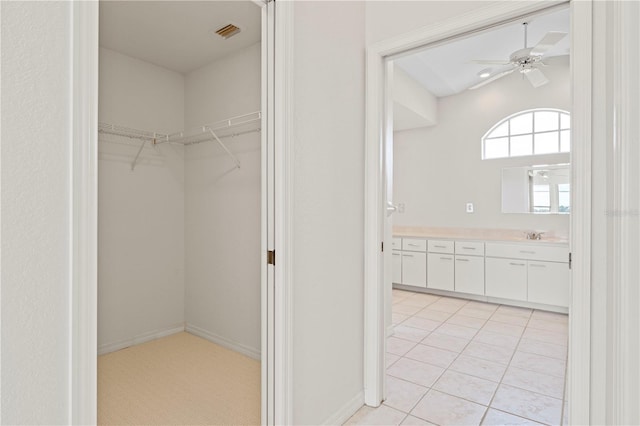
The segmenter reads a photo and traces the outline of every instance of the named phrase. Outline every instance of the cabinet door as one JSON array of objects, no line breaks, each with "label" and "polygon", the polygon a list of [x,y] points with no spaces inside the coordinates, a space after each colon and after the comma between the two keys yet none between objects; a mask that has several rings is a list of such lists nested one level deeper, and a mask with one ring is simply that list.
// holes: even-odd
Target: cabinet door
[{"label": "cabinet door", "polygon": [[392,255],[392,283],[402,284],[402,263],[401,252],[398,250],[393,250]]},{"label": "cabinet door", "polygon": [[483,295],[485,294],[484,272],[484,257],[475,256],[455,255],[455,291],[472,294]]},{"label": "cabinet door", "polygon": [[532,302],[564,307],[568,307],[569,303],[569,281],[570,281],[568,264],[564,263],[528,261],[528,301]]},{"label": "cabinet door", "polygon": [[527,260],[492,258],[487,257],[485,263],[485,294],[488,296],[498,297],[507,299],[527,301]]},{"label": "cabinet door", "polygon": [[406,252],[402,251],[402,284],[421,287],[426,287],[426,268],[427,264],[426,257],[426,253],[410,252]]},{"label": "cabinet door", "polygon": [[454,255],[428,253],[428,262],[427,287],[430,288],[445,290],[454,291]]}]

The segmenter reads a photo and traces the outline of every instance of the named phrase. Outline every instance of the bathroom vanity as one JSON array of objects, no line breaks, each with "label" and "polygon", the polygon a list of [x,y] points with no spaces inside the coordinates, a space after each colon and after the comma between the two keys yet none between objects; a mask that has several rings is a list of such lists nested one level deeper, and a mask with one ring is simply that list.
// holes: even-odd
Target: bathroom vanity
[{"label": "bathroom vanity", "polygon": [[498,239],[483,239],[454,237],[444,238],[440,235],[425,236],[425,232],[414,232],[412,236],[405,232],[396,234],[392,241],[393,275],[394,287],[518,306],[538,308],[567,313],[569,302],[569,247],[567,241],[526,240],[522,238],[505,237]]}]

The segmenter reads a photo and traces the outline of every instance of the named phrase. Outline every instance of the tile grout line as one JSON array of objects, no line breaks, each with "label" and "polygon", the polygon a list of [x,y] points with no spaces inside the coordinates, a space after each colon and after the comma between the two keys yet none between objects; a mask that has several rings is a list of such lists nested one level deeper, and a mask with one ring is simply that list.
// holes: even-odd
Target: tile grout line
[{"label": "tile grout line", "polygon": [[[461,305],[453,312],[437,311],[449,314],[447,318],[441,321],[439,326],[432,330],[426,330],[408,325],[405,326],[428,332],[426,336],[418,342],[397,337],[396,338],[413,343],[413,346],[403,355],[392,354],[399,358],[386,368],[389,368],[403,358],[409,360],[440,368],[443,370],[432,383],[432,385],[428,387],[418,383],[386,373],[390,376],[396,379],[428,389],[425,393],[412,407],[407,413],[403,411],[388,405],[387,406],[406,414],[402,421],[406,420],[419,403],[432,391],[434,391],[478,405],[483,406],[485,410],[481,419],[481,423],[485,419],[489,409],[492,409],[522,418],[535,421],[524,416],[491,407],[498,389],[502,384],[507,385],[503,381],[506,374],[510,367],[517,368],[512,365],[513,359],[521,343],[525,333],[528,328],[548,332],[559,335],[563,334],[556,331],[532,327],[528,326],[532,319],[554,323],[550,321],[533,317],[537,309],[531,309],[526,322],[523,327],[523,331],[519,334],[518,340],[512,351],[509,362],[505,366],[505,370],[501,377],[500,381],[498,382],[463,372],[452,370],[454,372],[498,384],[488,404],[486,405],[455,395],[433,388],[446,372],[450,370],[452,366],[468,346],[485,326],[498,311],[501,306],[509,306],[507,305],[498,304],[497,308],[493,310],[488,318],[483,318],[471,317],[475,319],[482,320],[482,326],[478,329],[464,325],[447,322],[455,315],[464,315],[459,312],[471,302],[467,301]],[[441,332],[438,333],[438,329],[445,323],[467,328],[474,329],[475,333],[459,351],[454,351],[423,343],[428,337],[435,333],[442,334],[448,337],[461,338],[461,337]],[[450,352],[457,353],[456,357],[445,368],[425,362],[406,357],[407,353],[416,348],[419,344],[441,350],[447,350]],[[414,314],[409,316],[398,324],[393,324],[394,327],[417,315],[417,314],[440,300],[447,300],[448,298],[441,297],[428,303]],[[515,388],[547,397],[557,399],[559,398],[515,386],[509,385]],[[558,361],[558,358],[538,354],[525,351],[520,352],[527,353],[549,359]],[[528,339],[536,342],[561,346],[554,343]],[[469,355],[464,355],[478,360],[492,362],[491,360],[486,360]],[[562,400],[564,409],[564,398],[566,391],[566,386],[564,387]],[[485,330],[497,334],[509,336],[509,334],[497,333],[491,330]],[[566,360],[565,363],[565,370],[564,379],[566,383]],[[502,324],[510,324],[500,321],[493,321]],[[521,368],[524,370],[536,373],[536,371]],[[561,412],[561,423],[563,420],[563,412]],[[485,344],[492,346],[500,347],[499,345]],[[501,314],[509,316],[508,312]],[[463,300],[465,299],[451,298],[457,300]],[[422,420],[430,421],[427,418]],[[423,417],[415,416],[419,418]]]},{"label": "tile grout line", "polygon": [[[512,415],[527,419],[526,417],[495,408],[491,407],[499,386],[503,384],[504,378],[508,370],[512,365],[513,359],[524,336],[525,332],[528,328],[550,332],[556,334],[562,334],[552,330],[540,329],[533,327],[529,327],[530,320],[534,319],[534,312],[538,311],[535,309],[531,309],[526,322],[521,333],[519,334],[518,341],[514,347],[509,361],[505,366],[505,370],[498,382],[493,381],[485,378],[454,370],[451,371],[461,374],[466,374],[472,377],[491,382],[497,383],[496,391],[493,394],[491,399],[487,405],[482,404],[459,396],[450,394],[434,388],[434,387],[446,372],[449,371],[451,367],[478,334],[498,311],[501,306],[508,306],[506,305],[499,304],[497,308],[492,311],[491,315],[487,318],[480,318],[474,317],[472,318],[483,320],[482,325],[479,329],[477,329],[460,324],[450,323],[449,324],[465,327],[476,330],[472,338],[468,340],[467,344],[459,351],[448,351],[451,352],[457,352],[456,357],[444,368],[425,362],[406,357],[406,354],[422,343],[423,345],[442,350],[449,350],[442,348],[423,343],[426,339],[434,333],[442,334],[450,337],[461,338],[458,336],[454,336],[443,332],[438,333],[438,329],[450,319],[454,316],[459,314],[462,309],[470,303],[468,301],[461,305],[453,312],[444,312],[450,315],[445,319],[441,321],[439,326],[432,330],[425,330],[418,327],[406,326],[429,332],[423,339],[418,342],[411,341],[397,337],[398,338],[415,344],[403,355],[393,354],[399,357],[392,365],[403,358],[414,361],[419,362],[436,367],[443,368],[443,370],[433,382],[433,383],[429,388],[421,384],[413,382],[404,378],[397,377],[387,373],[390,376],[408,383],[427,388],[426,392],[413,406],[406,414],[403,420],[407,418],[415,408],[432,390],[475,404],[485,407],[485,410],[481,422],[484,420],[488,412],[489,408]],[[427,304],[421,309],[414,314],[409,316],[403,322],[415,316],[420,312],[438,301],[444,299],[441,297]],[[520,389],[548,397],[555,398],[550,395],[546,395],[526,389],[523,389],[517,386],[512,386],[515,388]],[[558,360],[558,358],[549,357],[549,356],[532,353],[532,354],[553,360]],[[485,360],[471,356],[469,357],[481,360],[491,362],[490,360]],[[503,324],[510,324],[500,321],[494,321]],[[490,331],[496,334],[504,334],[502,333],[497,333],[491,330],[485,330]],[[524,370],[536,373],[535,371],[524,369]],[[397,411],[405,412],[396,408]],[[510,315],[507,313],[503,313],[503,315]],[[399,323],[393,325],[395,326],[401,324]],[[510,336],[509,334],[505,334],[505,336]],[[525,351],[521,351],[524,353],[529,353]],[[565,373],[565,382],[566,380],[566,371]],[[528,420],[535,421],[532,418]],[[565,371],[566,369],[566,361],[565,363]],[[565,391],[563,389],[563,397]],[[541,342],[544,343],[551,343],[549,342]],[[486,345],[495,346],[490,344]],[[538,317],[537,320],[541,320]],[[428,421],[430,420],[424,419],[424,420]],[[389,406],[391,408],[395,408],[390,406]]]},{"label": "tile grout line", "polygon": [[[492,404],[499,389],[503,382],[505,376],[510,367],[518,347],[524,335],[527,325],[525,325],[517,344],[515,346],[510,359],[501,377],[497,387],[489,402],[488,407],[485,414],[481,420],[480,425],[484,421],[489,410],[489,408],[492,408]],[[527,320],[526,324],[528,324],[532,315],[533,315],[533,310]],[[513,415],[517,415],[514,413],[507,413]]]}]

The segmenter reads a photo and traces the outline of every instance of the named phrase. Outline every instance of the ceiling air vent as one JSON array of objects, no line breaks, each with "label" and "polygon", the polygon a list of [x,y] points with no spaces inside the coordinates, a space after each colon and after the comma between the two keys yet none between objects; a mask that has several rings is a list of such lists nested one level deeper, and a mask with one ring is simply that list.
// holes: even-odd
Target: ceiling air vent
[{"label": "ceiling air vent", "polygon": [[237,34],[241,31],[240,28],[232,24],[229,24],[215,31],[215,33],[222,37],[222,38],[227,39]]}]

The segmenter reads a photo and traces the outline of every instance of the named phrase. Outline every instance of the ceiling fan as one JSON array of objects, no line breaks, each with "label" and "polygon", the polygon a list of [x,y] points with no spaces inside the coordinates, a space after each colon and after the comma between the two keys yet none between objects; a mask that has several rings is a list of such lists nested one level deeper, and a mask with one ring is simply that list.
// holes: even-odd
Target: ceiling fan
[{"label": "ceiling fan", "polygon": [[529,48],[527,46],[527,32],[528,22],[523,22],[524,36],[524,48],[516,51],[511,54],[508,61],[482,60],[475,60],[471,62],[480,64],[501,65],[509,65],[513,68],[507,70],[498,72],[493,75],[489,75],[488,78],[473,86],[469,87],[469,90],[473,90],[512,73],[517,70],[527,78],[534,88],[540,87],[549,81],[539,68],[540,65],[548,66],[542,62],[542,58],[545,53],[568,34],[564,32],[550,31],[540,40],[536,46]]}]

